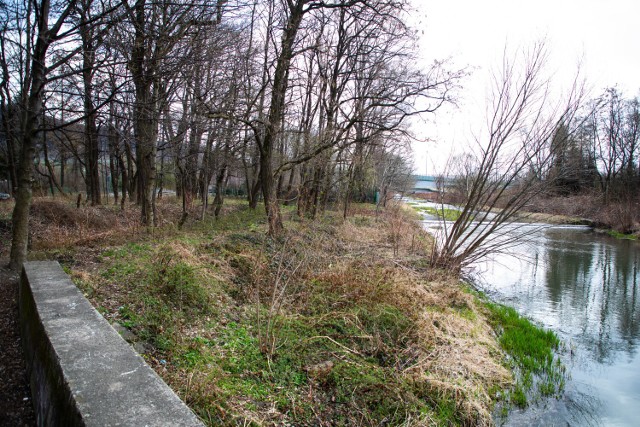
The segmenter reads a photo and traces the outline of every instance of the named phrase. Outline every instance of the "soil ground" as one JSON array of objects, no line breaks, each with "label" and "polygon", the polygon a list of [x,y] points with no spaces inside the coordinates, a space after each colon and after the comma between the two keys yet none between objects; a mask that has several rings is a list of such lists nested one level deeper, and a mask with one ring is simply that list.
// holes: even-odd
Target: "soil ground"
[{"label": "soil ground", "polygon": [[0,426],[35,426],[35,418],[27,379],[24,359],[19,332],[18,321],[18,275],[5,268],[7,264],[7,259],[0,259],[0,311]]}]

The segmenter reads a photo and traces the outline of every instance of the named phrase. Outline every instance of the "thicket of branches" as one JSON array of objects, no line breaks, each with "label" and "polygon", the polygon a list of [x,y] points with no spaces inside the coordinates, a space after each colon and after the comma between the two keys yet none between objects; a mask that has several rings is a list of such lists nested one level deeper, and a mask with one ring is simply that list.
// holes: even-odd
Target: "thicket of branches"
[{"label": "thicket of branches", "polygon": [[[529,179],[542,185],[540,194],[546,197],[592,194],[603,205],[614,202],[632,202],[640,196],[640,104],[640,98],[626,98],[615,88],[609,88],[602,95],[576,106],[576,110],[568,117],[564,117],[553,127],[553,132],[545,137],[543,150],[532,150],[532,156],[520,158],[525,167],[520,169],[520,176],[514,177],[514,182],[519,185]],[[471,182],[479,170],[477,156],[467,153],[453,158],[448,171],[455,178],[450,181],[448,200],[459,204],[469,194]]]},{"label": "thicket of branches", "polygon": [[28,212],[34,183],[53,194],[84,190],[91,205],[112,202],[125,207],[128,200],[139,204],[142,224],[152,227],[156,222],[155,202],[167,190],[174,190],[184,204],[184,218],[199,199],[203,216],[208,208],[210,189],[214,189],[213,212],[218,215],[228,186],[246,195],[252,208],[263,199],[272,235],[283,231],[279,203],[296,201],[299,215],[314,216],[333,200],[342,201],[346,214],[350,200],[369,200],[373,192],[387,193],[409,170],[401,166],[407,141],[406,118],[419,113],[431,112],[447,101],[461,74],[437,62],[424,71],[414,68],[414,33],[404,22],[408,6],[406,0],[218,0],[214,2],[191,0],[70,0],[13,0],[0,2],[1,108],[1,169],[17,202],[13,217],[12,266],[20,266],[27,250]]},{"label": "thicket of branches", "polygon": [[511,57],[506,54],[500,71],[494,74],[487,119],[487,127],[466,153],[453,159],[449,165],[445,200],[462,207],[456,221],[443,221],[443,229],[432,259],[433,264],[459,270],[488,254],[504,251],[528,238],[535,228],[515,229],[512,224],[523,219],[522,211],[536,211],[538,204],[551,197],[555,198],[588,193],[590,203],[606,210],[617,205],[615,226],[628,233],[636,226],[635,205],[640,197],[640,164],[638,156],[640,137],[640,115],[638,99],[625,100],[616,89],[609,89],[600,97],[585,103],[583,85],[577,78],[558,102],[551,92],[552,83],[545,70],[548,52],[543,41]]},{"label": "thicket of branches", "polygon": [[468,152],[450,162],[448,193],[449,200],[460,205],[459,216],[452,222],[445,221],[431,260],[433,265],[459,270],[492,253],[503,251],[527,238],[526,231],[511,229],[511,224],[518,218],[518,214],[536,197],[546,192],[550,186],[559,183],[565,172],[558,171],[551,184],[551,175],[558,158],[565,154],[564,143],[572,132],[565,124],[576,122],[584,93],[582,85],[577,78],[562,97],[554,96],[546,69],[548,53],[544,42],[540,42],[511,56],[506,50],[501,68],[492,75],[492,84],[489,100],[486,131],[479,134]]}]

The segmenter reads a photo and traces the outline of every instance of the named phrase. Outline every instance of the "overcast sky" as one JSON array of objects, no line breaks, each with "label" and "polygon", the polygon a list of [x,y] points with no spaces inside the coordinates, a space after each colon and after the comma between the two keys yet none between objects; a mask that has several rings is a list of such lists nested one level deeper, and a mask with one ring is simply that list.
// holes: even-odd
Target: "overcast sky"
[{"label": "overcast sky", "polygon": [[421,42],[420,52],[426,62],[436,59],[450,58],[457,67],[468,66],[473,75],[463,81],[457,109],[444,108],[429,122],[416,125],[421,135],[436,140],[432,142],[414,144],[416,172],[421,173],[436,173],[441,170],[451,146],[461,147],[472,133],[479,133],[483,121],[480,117],[485,110],[486,89],[488,72],[501,60],[506,45],[513,48],[527,46],[544,38],[550,54],[548,69],[558,81],[569,80],[575,73],[577,64],[581,62],[581,70],[594,98],[607,87],[616,86],[628,97],[640,95],[640,0],[611,0],[607,1],[585,0],[411,0],[418,11],[414,18],[416,27],[420,30]]}]

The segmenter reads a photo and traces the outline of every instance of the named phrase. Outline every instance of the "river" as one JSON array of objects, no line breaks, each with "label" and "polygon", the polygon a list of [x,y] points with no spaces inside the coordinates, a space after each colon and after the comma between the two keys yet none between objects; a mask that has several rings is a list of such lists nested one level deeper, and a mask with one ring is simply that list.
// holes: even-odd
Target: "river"
[{"label": "river", "polygon": [[[495,300],[515,308],[522,314],[558,334],[565,346],[560,356],[568,369],[568,378],[562,398],[545,400],[524,410],[513,410],[506,420],[496,420],[508,426],[640,426],[640,355],[638,349],[640,335],[640,242],[616,239],[597,233],[586,227],[550,226],[537,230],[530,242],[509,249],[508,253],[496,255],[473,266],[472,275],[477,286]],[[425,221],[425,228],[431,228],[435,225],[434,219]],[[513,232],[523,229],[531,229],[530,225],[515,226]]]}]

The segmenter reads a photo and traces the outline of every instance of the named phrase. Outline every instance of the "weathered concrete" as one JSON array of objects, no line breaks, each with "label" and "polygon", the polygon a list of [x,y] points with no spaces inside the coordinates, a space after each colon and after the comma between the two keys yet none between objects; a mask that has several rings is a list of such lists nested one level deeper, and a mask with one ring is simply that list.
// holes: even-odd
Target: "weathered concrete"
[{"label": "weathered concrete", "polygon": [[20,286],[20,309],[21,331],[38,425],[55,426],[203,426],[194,414],[91,305],[66,275],[57,262],[29,262],[24,265]]}]

